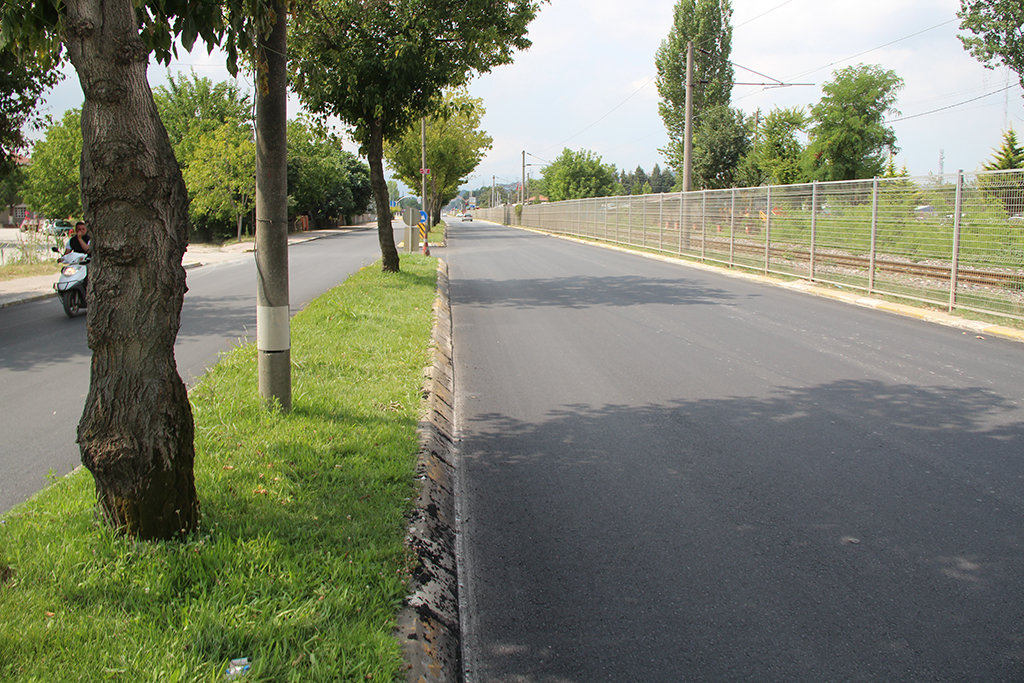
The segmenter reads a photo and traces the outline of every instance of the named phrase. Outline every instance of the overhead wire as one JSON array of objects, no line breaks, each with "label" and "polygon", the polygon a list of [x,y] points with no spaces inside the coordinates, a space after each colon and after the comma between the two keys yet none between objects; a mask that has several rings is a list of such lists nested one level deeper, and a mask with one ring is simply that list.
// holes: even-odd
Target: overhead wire
[{"label": "overhead wire", "polygon": [[955,104],[916,114],[893,119],[885,120],[886,124],[905,121],[937,113],[977,101],[993,95],[1005,92],[1015,87],[1019,87],[1020,83],[1015,83],[999,89]]}]

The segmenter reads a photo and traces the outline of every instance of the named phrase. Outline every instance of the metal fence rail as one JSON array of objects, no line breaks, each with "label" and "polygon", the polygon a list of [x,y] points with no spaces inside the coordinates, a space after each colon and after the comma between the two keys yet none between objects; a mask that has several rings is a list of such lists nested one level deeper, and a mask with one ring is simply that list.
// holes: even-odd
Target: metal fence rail
[{"label": "metal fence rail", "polygon": [[863,290],[871,294],[890,295],[961,310],[1024,319],[1024,171],[1001,171],[950,175],[698,191],[686,193],[591,198],[546,204],[508,206],[477,210],[478,218],[763,272]]}]

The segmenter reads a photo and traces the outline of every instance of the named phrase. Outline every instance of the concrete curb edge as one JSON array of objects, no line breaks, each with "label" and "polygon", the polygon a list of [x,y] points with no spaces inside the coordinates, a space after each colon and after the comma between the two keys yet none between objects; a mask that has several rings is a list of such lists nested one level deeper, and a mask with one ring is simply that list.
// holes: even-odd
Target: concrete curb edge
[{"label": "concrete curb edge", "polygon": [[406,663],[406,680],[410,683],[455,683],[461,680],[461,648],[456,555],[454,397],[454,384],[452,342],[452,323],[449,294],[448,265],[438,258],[437,295],[434,307],[435,321],[432,340],[433,362],[425,371],[424,389],[426,412],[419,425],[420,447],[418,467],[419,493],[410,521],[407,544],[416,558],[406,603],[399,615],[397,633]]}]

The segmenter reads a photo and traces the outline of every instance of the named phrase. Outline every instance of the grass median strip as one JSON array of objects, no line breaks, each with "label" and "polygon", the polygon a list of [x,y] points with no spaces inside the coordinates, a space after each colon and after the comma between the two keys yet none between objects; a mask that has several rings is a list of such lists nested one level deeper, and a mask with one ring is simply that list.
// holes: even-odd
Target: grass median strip
[{"label": "grass median strip", "polygon": [[191,393],[196,429],[196,483],[202,505],[203,529],[185,542],[138,543],[116,536],[95,520],[92,477],[83,469],[56,482],[0,519],[0,681],[223,681],[229,660],[247,656],[252,666],[240,681],[398,681],[402,662],[393,631],[411,561],[404,546],[407,515],[412,505],[424,368],[428,363],[437,260],[412,254],[402,257],[402,273],[382,274],[377,267],[365,268],[294,317],[292,326],[293,410],[286,415],[264,411],[256,394],[256,350],[251,344],[228,353]]}]

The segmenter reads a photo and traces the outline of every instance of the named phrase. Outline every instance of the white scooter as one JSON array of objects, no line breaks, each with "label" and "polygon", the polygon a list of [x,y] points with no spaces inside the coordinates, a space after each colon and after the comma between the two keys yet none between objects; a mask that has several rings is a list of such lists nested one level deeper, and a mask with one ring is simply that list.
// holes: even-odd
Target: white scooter
[{"label": "white scooter", "polygon": [[[77,252],[71,252],[58,258],[58,262],[62,264],[59,280],[54,286],[67,317],[74,317],[83,309],[87,308],[87,300],[86,296],[88,264],[90,259],[89,255]],[[60,253],[57,248],[53,246],[52,251]]]}]

